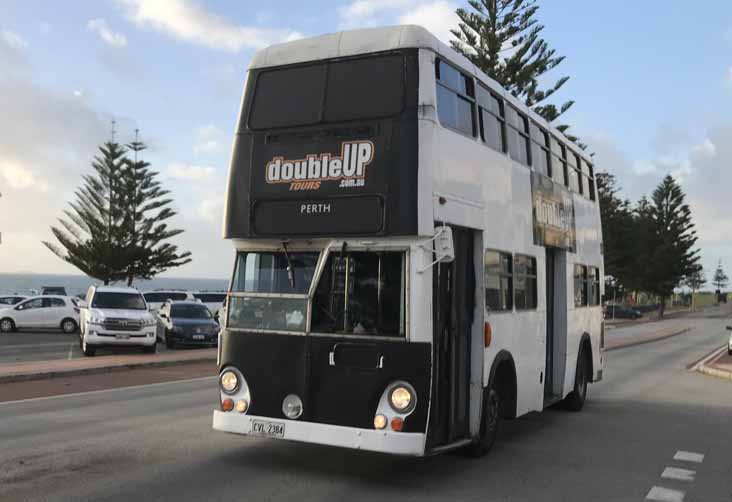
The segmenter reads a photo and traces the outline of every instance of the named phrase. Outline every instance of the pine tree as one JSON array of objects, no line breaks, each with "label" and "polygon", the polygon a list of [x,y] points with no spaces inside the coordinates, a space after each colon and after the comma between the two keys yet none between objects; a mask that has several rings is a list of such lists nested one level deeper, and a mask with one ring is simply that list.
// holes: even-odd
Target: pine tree
[{"label": "pine tree", "polygon": [[718,291],[721,293],[723,289],[727,286],[729,282],[729,278],[725,273],[723,269],[721,259],[719,262],[713,278],[713,283]]},{"label": "pine tree", "polygon": [[699,262],[693,266],[692,270],[683,280],[681,285],[687,286],[691,291],[691,309],[694,310],[695,306],[695,293],[703,287],[707,282],[703,267]]},{"label": "pine tree", "polygon": [[652,233],[652,245],[645,248],[648,258],[645,264],[646,271],[643,275],[645,290],[659,296],[661,301],[660,317],[663,315],[666,300],[680,284],[683,278],[694,272],[699,260],[698,251],[693,248],[698,240],[694,227],[689,206],[684,202],[685,196],[681,188],[671,175],[667,175],[652,194],[652,201],[649,207],[649,229]]},{"label": "pine tree", "polygon": [[170,192],[164,189],[157,178],[158,173],[150,168],[150,164],[141,158],[142,152],[146,149],[146,145],[137,139],[137,130],[135,141],[126,146],[134,155],[133,160],[127,160],[124,179],[126,204],[123,225],[125,232],[125,277],[129,286],[137,278],[149,280],[165,270],[183,265],[192,261],[190,252],[179,252],[177,246],[167,241],[183,232],[183,230],[169,228],[167,221],[176,214],[170,206],[173,200],[167,197]]},{"label": "pine tree", "polygon": [[[547,89],[540,89],[540,78],[564,61],[564,56],[558,56],[540,36],[544,28],[535,17],[539,7],[534,0],[468,0],[471,11],[459,8],[456,12],[460,20],[459,29],[450,30],[457,40],[451,41],[452,47],[465,56],[479,68],[548,121],[553,122],[573,105],[574,101],[567,101],[559,107],[545,101],[568,82],[569,76],[562,77]],[[565,133],[567,125],[557,127]],[[567,135],[572,141],[577,138]]]},{"label": "pine tree", "polygon": [[122,179],[125,168],[125,149],[119,144],[111,140],[99,147],[100,155],[95,156],[92,163],[94,173],[83,176],[83,184],[75,191],[76,201],[69,204],[70,209],[64,210],[65,218],[58,219],[60,226],[50,228],[61,246],[48,242],[43,242],[52,252],[89,276],[101,280],[105,284],[125,278],[124,260],[119,251],[125,239],[122,224],[124,217],[124,191]]},{"label": "pine tree", "polygon": [[627,289],[632,280],[631,266],[634,261],[634,253],[631,244],[633,240],[632,232],[633,228],[633,216],[629,201],[621,199],[618,194],[620,190],[614,175],[608,173],[600,172],[596,176],[602,226],[605,274],[606,278],[606,294],[613,297],[619,292]]}]

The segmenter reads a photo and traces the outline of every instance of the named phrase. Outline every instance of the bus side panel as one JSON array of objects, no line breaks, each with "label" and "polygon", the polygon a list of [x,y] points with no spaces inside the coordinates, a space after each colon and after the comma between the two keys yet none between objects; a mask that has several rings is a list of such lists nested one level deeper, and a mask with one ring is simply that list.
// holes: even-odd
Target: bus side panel
[{"label": "bus side panel", "polygon": [[[602,355],[600,351],[600,336],[602,327],[603,317],[601,306],[575,307],[574,264],[603,268],[600,245],[602,241],[599,214],[596,203],[592,202],[577,194],[573,194],[574,200],[577,231],[577,246],[576,253],[569,254],[567,272],[568,337],[567,344],[567,358],[564,388],[564,396],[568,395],[573,389],[580,343],[584,333],[589,334],[591,344],[594,374],[592,380],[596,378],[598,373],[603,367]],[[604,287],[604,275],[600,279],[601,292]]]}]

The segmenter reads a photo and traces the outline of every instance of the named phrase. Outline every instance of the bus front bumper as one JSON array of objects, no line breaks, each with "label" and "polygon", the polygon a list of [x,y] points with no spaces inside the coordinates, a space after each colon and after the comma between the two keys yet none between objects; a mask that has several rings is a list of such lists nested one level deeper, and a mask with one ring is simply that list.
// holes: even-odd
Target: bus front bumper
[{"label": "bus front bumper", "polygon": [[252,425],[256,420],[269,423],[274,422],[285,426],[284,433],[279,439],[334,446],[377,452],[411,456],[423,456],[425,452],[425,434],[372,430],[283,419],[277,419],[239,414],[234,411],[230,412],[214,410],[213,417],[213,429],[218,431],[263,437],[261,434],[252,434]]}]

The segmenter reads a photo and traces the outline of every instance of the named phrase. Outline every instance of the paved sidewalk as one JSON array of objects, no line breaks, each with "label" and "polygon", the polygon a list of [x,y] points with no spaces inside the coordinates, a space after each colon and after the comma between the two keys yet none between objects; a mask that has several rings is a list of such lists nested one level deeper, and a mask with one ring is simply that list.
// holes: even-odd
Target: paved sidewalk
[{"label": "paved sidewalk", "polygon": [[683,318],[681,319],[665,319],[661,321],[650,322],[614,327],[606,329],[605,338],[605,350],[611,350],[648,343],[683,334],[689,331],[693,325],[694,320]]},{"label": "paved sidewalk", "polygon": [[18,363],[0,364],[0,383],[52,378],[62,376],[68,376],[104,373],[113,371],[143,367],[160,367],[201,362],[205,361],[216,362],[217,349],[197,349],[195,350],[181,350],[173,353],[157,354],[121,354],[105,355],[81,359],[40,361]]}]

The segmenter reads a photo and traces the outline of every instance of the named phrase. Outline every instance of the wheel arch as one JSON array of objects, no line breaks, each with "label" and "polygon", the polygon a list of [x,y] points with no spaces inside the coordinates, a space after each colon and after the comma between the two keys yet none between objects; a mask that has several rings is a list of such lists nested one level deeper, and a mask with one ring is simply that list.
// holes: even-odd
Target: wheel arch
[{"label": "wheel arch", "polygon": [[515,363],[512,354],[505,350],[501,350],[494,358],[490,369],[487,388],[495,387],[500,399],[500,408],[499,412],[502,418],[515,418],[517,407],[517,375]]},{"label": "wheel arch", "polygon": [[587,360],[587,363],[589,367],[589,381],[594,382],[595,378],[592,345],[590,334],[585,331],[580,338],[577,355],[578,353],[578,361],[584,350],[584,356]]}]

